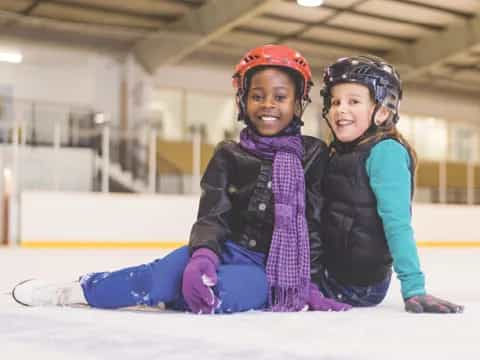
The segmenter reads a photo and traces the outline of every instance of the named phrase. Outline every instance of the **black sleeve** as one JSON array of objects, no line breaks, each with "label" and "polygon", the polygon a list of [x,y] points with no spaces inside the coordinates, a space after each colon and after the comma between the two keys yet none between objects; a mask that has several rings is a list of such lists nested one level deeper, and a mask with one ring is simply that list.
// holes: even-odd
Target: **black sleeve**
[{"label": "black sleeve", "polygon": [[229,183],[229,174],[231,174],[232,160],[229,161],[229,153],[225,144],[220,144],[215,152],[206,169],[201,181],[201,188],[202,192],[199,204],[197,219],[192,228],[189,243],[190,253],[199,248],[209,248],[220,256],[223,243],[229,238],[231,233],[230,224],[231,211],[232,205],[227,193],[227,187]]},{"label": "black sleeve", "polygon": [[317,284],[324,267],[324,244],[322,240],[321,233],[322,220],[321,216],[324,204],[324,198],[322,190],[322,183],[328,160],[328,148],[322,143],[316,150],[310,162],[306,164],[305,170],[306,192],[306,215],[309,232],[311,267],[311,280]]}]

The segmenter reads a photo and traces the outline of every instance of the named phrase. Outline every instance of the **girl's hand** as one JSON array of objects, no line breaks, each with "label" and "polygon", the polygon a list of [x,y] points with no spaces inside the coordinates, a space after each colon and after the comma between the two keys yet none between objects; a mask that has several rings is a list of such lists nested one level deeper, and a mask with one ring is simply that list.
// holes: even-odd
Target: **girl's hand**
[{"label": "girl's hand", "polygon": [[427,295],[420,295],[414,296],[405,300],[405,309],[407,312],[418,313],[460,313],[464,311],[464,306],[455,304],[448,301],[437,298],[431,295],[425,294]]},{"label": "girl's hand", "polygon": [[211,288],[217,283],[217,268],[219,264],[218,256],[212,251],[206,248],[201,248],[194,252],[185,269],[183,274],[182,289],[182,293],[186,302],[193,313],[200,314],[213,314],[216,308],[220,303],[218,299]]}]

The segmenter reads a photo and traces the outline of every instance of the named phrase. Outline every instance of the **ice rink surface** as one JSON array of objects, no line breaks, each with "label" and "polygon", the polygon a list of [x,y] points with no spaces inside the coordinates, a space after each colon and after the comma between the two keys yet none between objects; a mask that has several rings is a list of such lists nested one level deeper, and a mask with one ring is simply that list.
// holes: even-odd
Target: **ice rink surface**
[{"label": "ice rink surface", "polygon": [[32,277],[50,280],[70,280],[86,272],[109,270],[150,261],[166,253],[158,250],[43,250],[0,248],[0,359],[5,360],[27,359],[68,360],[82,360],[99,359],[123,360],[154,359],[165,360],[236,359],[240,360],[259,359],[280,360],[284,359],[381,360],[395,359],[480,360],[480,248],[446,249],[420,249],[422,266],[427,278],[427,290],[434,295],[466,305],[466,313],[449,315],[425,314],[410,314],[403,311],[398,280],[394,280],[386,300],[376,308],[356,309],[343,313],[306,312],[302,313],[276,313],[252,312],[230,315],[198,316],[184,313],[116,311],[72,308],[26,308],[15,303],[7,293],[17,282]]}]

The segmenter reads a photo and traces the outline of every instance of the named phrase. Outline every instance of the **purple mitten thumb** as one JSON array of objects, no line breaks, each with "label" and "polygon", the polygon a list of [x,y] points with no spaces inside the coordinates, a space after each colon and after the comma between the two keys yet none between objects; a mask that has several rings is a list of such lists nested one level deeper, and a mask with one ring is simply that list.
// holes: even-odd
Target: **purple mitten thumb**
[{"label": "purple mitten thumb", "polygon": [[182,292],[184,298],[191,311],[198,314],[213,313],[219,302],[212,289],[217,282],[217,268],[219,264],[219,258],[213,251],[207,248],[200,248],[193,253],[183,273]]},{"label": "purple mitten thumb", "polygon": [[309,294],[308,301],[309,309],[316,311],[346,311],[351,309],[352,307],[351,305],[339,302],[333,299],[327,298],[323,295],[315,284],[311,282],[309,288]]}]

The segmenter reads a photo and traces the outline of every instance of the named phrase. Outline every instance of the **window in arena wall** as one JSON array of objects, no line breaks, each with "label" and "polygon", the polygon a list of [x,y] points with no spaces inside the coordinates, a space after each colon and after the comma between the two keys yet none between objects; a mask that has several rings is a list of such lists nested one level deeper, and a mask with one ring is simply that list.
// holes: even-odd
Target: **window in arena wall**
[{"label": "window in arena wall", "polygon": [[430,117],[413,117],[411,118],[413,134],[413,139],[412,144],[417,152],[419,158],[438,161],[447,159],[448,149],[448,134],[447,121],[443,119]]},{"label": "window in arena wall", "polygon": [[236,123],[236,110],[235,103],[231,96],[218,93],[202,93],[191,91],[187,91],[186,96],[186,110],[187,108],[186,120],[187,126],[194,125],[203,125],[206,137],[204,140],[210,144],[214,145],[223,140],[234,130]]},{"label": "window in arena wall", "polygon": [[315,104],[310,104],[305,110],[302,117],[304,124],[302,131],[303,134],[317,137],[321,137],[320,128],[321,122],[325,122],[324,121],[321,115],[321,109],[319,105]]},{"label": "window in arena wall", "polygon": [[397,128],[399,131],[409,143],[413,145],[414,140],[413,127],[413,122],[411,116],[402,114],[397,124]]},{"label": "window in arena wall", "polygon": [[471,162],[478,163],[479,161],[478,139],[479,135],[479,129],[471,125],[462,123],[452,123],[450,126],[449,133],[450,149],[449,160],[463,162]]},{"label": "window in arena wall", "polygon": [[183,99],[183,91],[179,89],[160,88],[155,90],[152,97],[152,102],[149,109],[150,113],[149,117],[154,120],[155,123],[160,124],[161,131],[160,134],[162,138],[170,140],[183,140],[185,136],[183,106],[182,107]]}]

